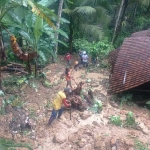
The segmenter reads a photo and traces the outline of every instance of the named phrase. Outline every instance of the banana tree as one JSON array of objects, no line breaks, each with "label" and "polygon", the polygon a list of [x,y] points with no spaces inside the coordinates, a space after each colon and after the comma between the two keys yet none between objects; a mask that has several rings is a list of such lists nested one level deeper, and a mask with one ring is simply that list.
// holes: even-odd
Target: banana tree
[{"label": "banana tree", "polygon": [[[55,26],[53,22],[54,21],[53,19],[54,17],[56,20],[56,16],[52,11],[45,7],[39,4],[35,3],[31,0],[2,0],[4,1],[0,1],[0,28],[2,24],[2,21],[7,13],[14,8],[21,6],[23,6],[31,10],[31,12],[35,14],[37,16],[36,18],[34,31],[35,39],[35,49],[37,49],[37,46],[36,46],[38,42],[39,38],[41,35],[41,33],[37,31],[40,31],[38,27],[37,28],[37,24],[41,23],[44,19],[48,24],[48,25],[55,29]],[[3,46],[2,37],[0,37],[0,54],[1,52],[0,56],[2,56],[2,52],[4,47]],[[0,76],[0,85],[1,83],[1,75]],[[0,90],[2,88],[1,84],[0,86]],[[41,24],[39,25],[41,25],[40,27],[43,25]],[[22,33],[21,31],[20,34]],[[26,36],[27,38],[27,33]],[[0,35],[2,35],[1,33]],[[1,61],[1,57],[0,59]],[[29,40],[29,37],[28,38]],[[1,71],[0,73],[1,74]]]}]

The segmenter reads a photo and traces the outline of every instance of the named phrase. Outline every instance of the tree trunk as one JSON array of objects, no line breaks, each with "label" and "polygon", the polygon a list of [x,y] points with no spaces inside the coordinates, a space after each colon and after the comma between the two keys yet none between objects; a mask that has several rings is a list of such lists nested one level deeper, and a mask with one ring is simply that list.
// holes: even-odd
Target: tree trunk
[{"label": "tree trunk", "polygon": [[[2,52],[4,51],[4,47],[2,39],[2,35],[1,26],[0,27],[0,67],[1,69],[2,56]],[[2,90],[2,73],[0,68],[0,90]]]},{"label": "tree trunk", "polygon": [[116,22],[114,31],[112,39],[112,40],[113,45],[115,41],[116,41],[122,26],[122,22],[124,17],[128,2],[128,0],[122,0],[121,3],[119,10],[118,15]]},{"label": "tree trunk", "polygon": [[69,29],[70,30],[69,37],[69,49],[71,50],[69,50],[72,55],[72,53],[73,49],[72,51],[73,47],[72,49],[73,45],[73,34],[74,30],[73,25],[73,20],[72,16],[70,16],[70,20]]},{"label": "tree trunk", "polygon": [[134,26],[134,22],[137,9],[138,5],[138,2],[136,2],[133,15],[131,23],[131,28],[132,30]]},{"label": "tree trunk", "polygon": [[[56,24],[56,28],[59,29],[60,27],[60,20],[62,12],[62,11],[64,0],[59,0],[59,4],[58,13],[58,19]],[[54,49],[54,55],[57,56],[58,46],[58,42],[56,42]],[[56,40],[58,40],[59,36],[59,34],[57,31],[55,35]],[[52,57],[52,62],[56,62],[56,61],[53,55]]]}]

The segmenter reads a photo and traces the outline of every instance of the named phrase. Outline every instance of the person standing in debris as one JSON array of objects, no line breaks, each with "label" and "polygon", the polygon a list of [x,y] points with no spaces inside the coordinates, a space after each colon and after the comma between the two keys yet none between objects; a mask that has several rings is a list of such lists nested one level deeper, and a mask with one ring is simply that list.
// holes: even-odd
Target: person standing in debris
[{"label": "person standing in debris", "polygon": [[53,121],[57,116],[58,120],[61,116],[63,112],[63,106],[62,108],[63,103],[66,107],[71,107],[71,103],[67,103],[69,102],[66,100],[67,95],[71,92],[71,89],[69,88],[65,88],[64,91],[59,91],[56,96],[56,97],[52,103],[53,108],[52,113],[48,122],[48,126],[50,126]]},{"label": "person standing in debris", "polygon": [[66,89],[69,85],[70,86],[72,90],[71,79],[72,79],[71,74],[71,69],[70,68],[66,68],[65,73],[65,77],[67,82],[66,87]]},{"label": "person standing in debris", "polygon": [[79,54],[79,59],[80,57],[79,65],[83,65],[83,61],[82,57],[83,53],[80,49]]},{"label": "person standing in debris", "polygon": [[83,62],[83,66],[88,67],[88,56],[86,52],[87,51],[84,51],[82,56]]},{"label": "person standing in debris", "polygon": [[70,66],[71,64],[71,54],[69,53],[68,52],[65,56],[65,60],[67,61],[67,65]]}]

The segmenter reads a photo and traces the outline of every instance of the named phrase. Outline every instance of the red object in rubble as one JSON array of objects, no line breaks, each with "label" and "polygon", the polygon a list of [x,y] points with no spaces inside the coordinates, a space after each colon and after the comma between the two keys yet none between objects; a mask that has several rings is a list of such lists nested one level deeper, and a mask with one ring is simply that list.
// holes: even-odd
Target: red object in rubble
[{"label": "red object in rubble", "polygon": [[67,53],[65,56],[66,61],[67,60],[71,60],[71,56],[70,53]]}]

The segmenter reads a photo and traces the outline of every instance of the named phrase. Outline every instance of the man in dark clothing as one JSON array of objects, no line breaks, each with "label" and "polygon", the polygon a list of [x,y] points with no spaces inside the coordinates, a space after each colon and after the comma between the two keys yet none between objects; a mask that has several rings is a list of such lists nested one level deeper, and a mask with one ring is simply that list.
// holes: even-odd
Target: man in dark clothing
[{"label": "man in dark clothing", "polygon": [[79,66],[81,64],[82,66],[83,62],[83,58],[82,57],[83,53],[80,49],[79,54],[79,59],[80,57]]}]

